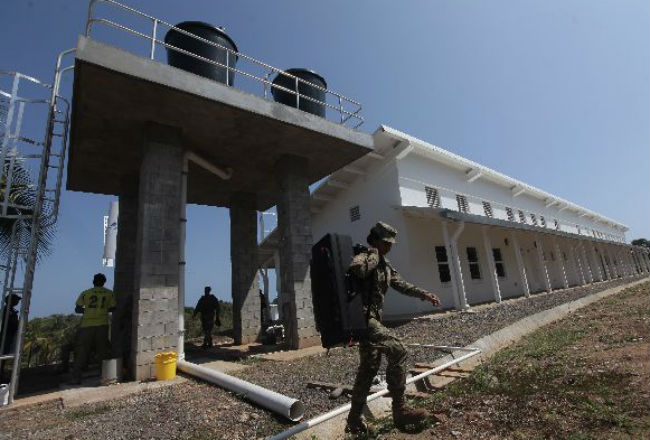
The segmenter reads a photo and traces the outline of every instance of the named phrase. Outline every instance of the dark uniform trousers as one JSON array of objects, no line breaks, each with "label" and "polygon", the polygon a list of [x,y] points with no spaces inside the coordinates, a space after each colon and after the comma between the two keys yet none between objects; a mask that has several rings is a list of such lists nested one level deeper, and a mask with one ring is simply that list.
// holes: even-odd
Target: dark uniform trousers
[{"label": "dark uniform trousers", "polygon": [[108,325],[103,325],[99,326],[83,327],[78,329],[75,348],[75,360],[74,364],[73,377],[77,379],[81,378],[82,370],[87,363],[91,347],[95,347],[97,358],[101,361],[107,358],[108,350]]},{"label": "dark uniform trousers", "polygon": [[372,317],[369,320],[367,336],[359,342],[360,363],[352,394],[352,403],[354,408],[360,408],[365,404],[372,382],[380,367],[382,354],[386,356],[388,362],[386,370],[386,378],[388,389],[394,398],[401,398],[405,390],[407,350],[399,339],[391,334],[390,330],[385,327],[376,319]]},{"label": "dark uniform trousers", "polygon": [[206,320],[202,315],[201,320],[202,326],[202,330],[204,334],[204,339],[203,346],[212,346],[213,342],[212,337],[212,332],[215,324],[213,316],[209,316]]}]

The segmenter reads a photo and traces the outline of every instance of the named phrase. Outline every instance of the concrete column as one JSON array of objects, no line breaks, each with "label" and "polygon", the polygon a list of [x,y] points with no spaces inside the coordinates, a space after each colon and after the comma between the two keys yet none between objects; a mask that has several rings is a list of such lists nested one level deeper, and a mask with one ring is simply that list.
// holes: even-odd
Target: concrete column
[{"label": "concrete column", "polygon": [[520,247],[518,242],[516,233],[513,230],[511,233],[511,238],[513,245],[517,264],[520,276],[520,279],[525,297],[530,297],[530,289],[528,284],[526,271]]},{"label": "concrete column", "polygon": [[637,269],[636,260],[635,261],[636,256],[636,252],[633,248],[629,248],[629,257],[632,264],[633,270],[633,274],[636,275],[642,273],[646,273],[648,268],[645,261],[645,257],[642,253],[641,255],[641,261],[641,265],[642,266]]},{"label": "concrete column", "polygon": [[593,272],[595,273],[598,281],[604,281],[604,275],[602,271],[601,265],[597,255],[595,252],[594,243],[589,243],[588,247],[589,251],[589,254],[594,265],[595,269]]},{"label": "concrete column", "polygon": [[649,252],[641,252],[640,255],[643,262],[643,266],[645,266],[645,273],[646,273],[650,272],[650,255],[647,253]]},{"label": "concrete column", "polygon": [[281,287],[283,320],[289,347],[295,349],[320,344],[320,338],[315,328],[309,268],[313,239],[312,235],[308,173],[308,160],[297,156],[285,155],[276,162],[275,172],[279,191],[277,209],[279,238],[279,249],[281,268]]},{"label": "concrete column", "polygon": [[585,270],[588,280],[589,284],[594,282],[594,278],[590,263],[587,257],[583,242],[579,242],[579,253],[583,261]]},{"label": "concrete column", "polygon": [[562,277],[562,282],[565,289],[569,289],[568,277],[567,279],[566,270],[564,264],[562,252],[555,237],[553,237],[553,241],[554,249],[556,256],[556,261],[557,267]]},{"label": "concrete column", "polygon": [[453,270],[452,272],[456,278],[456,284],[458,288],[457,297],[457,309],[461,310],[465,310],[469,309],[464,285],[462,268],[458,246],[458,238],[464,227],[464,223],[462,221],[449,239],[449,246],[451,253],[449,257]]},{"label": "concrete column", "polygon": [[261,330],[261,316],[258,277],[257,244],[257,216],[255,198],[254,194],[242,193],[236,193],[231,197],[230,216],[231,246],[232,280],[233,318],[234,341],[236,345],[254,342],[259,338]]},{"label": "concrete column", "polygon": [[482,232],[485,250],[487,258],[488,266],[488,271],[492,285],[494,298],[496,302],[501,302],[501,296],[500,289],[492,247],[490,239],[488,233],[488,228],[484,226],[481,228]]},{"label": "concrete column", "polygon": [[624,269],[624,273],[626,277],[629,277],[633,275],[633,271],[631,265],[630,266],[629,254],[628,250],[623,246],[618,245],[618,254]]},{"label": "concrete column", "polygon": [[[465,295],[464,292],[464,286],[462,283],[462,274],[457,277],[456,271],[457,269],[452,260],[452,246],[448,229],[448,225],[446,221],[442,220],[442,231],[444,243],[450,269],[452,290],[453,294],[454,306],[457,311],[462,309],[460,298]],[[459,287],[459,279],[462,286],[463,287]]]},{"label": "concrete column", "polygon": [[137,214],[138,210],[137,185],[134,185],[130,193],[119,197],[119,206],[118,229],[114,275],[114,284],[113,289],[116,296],[117,306],[112,315],[111,330],[111,337],[112,357],[122,357],[125,365],[129,365],[128,360],[130,356],[133,297],[136,285],[135,274],[136,241],[137,235]]},{"label": "concrete column", "polygon": [[604,251],[604,247],[605,246],[601,245],[598,248],[599,252],[598,252],[602,266],[605,268],[605,275],[607,279],[607,280],[611,280],[612,276],[609,265],[607,262],[606,255]]},{"label": "concrete column", "polygon": [[570,243],[569,246],[569,257],[571,260],[580,281],[581,281],[581,285],[587,284],[586,283],[586,282],[584,274],[581,263],[576,254],[574,250],[574,248]]},{"label": "concrete column", "polygon": [[610,263],[610,271],[613,275],[614,278],[618,278],[619,276],[617,268],[615,264],[614,265],[614,261],[611,250],[610,250],[609,246],[606,246],[605,249],[607,255]]},{"label": "concrete column", "polygon": [[535,236],[536,249],[542,278],[546,287],[546,291],[551,294],[552,288],[550,281],[549,276],[544,257],[542,241],[539,235]]},{"label": "concrete column", "polygon": [[138,210],[136,248],[136,287],[133,300],[133,320],[131,350],[131,364],[136,380],[150,379],[154,374],[154,356],[161,351],[177,351],[179,327],[178,310],[179,260],[180,254],[180,222],[182,162],[181,135],[179,131],[169,127],[149,125],[145,133],[145,141],[139,179]]}]

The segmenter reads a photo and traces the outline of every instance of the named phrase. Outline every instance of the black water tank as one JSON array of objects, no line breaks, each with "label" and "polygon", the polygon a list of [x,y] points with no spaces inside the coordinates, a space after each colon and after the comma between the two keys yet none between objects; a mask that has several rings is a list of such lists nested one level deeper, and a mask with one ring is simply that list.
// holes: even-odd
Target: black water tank
[{"label": "black water tank", "polygon": [[[285,104],[322,117],[325,117],[326,108],[324,104],[319,103],[306,99],[302,99],[304,95],[324,103],[325,101],[325,91],[312,86],[303,82],[299,81],[298,88],[300,95],[299,106],[296,105],[297,98],[296,94],[272,87],[272,93],[275,101],[281,103]],[[300,68],[286,69],[286,72],[305,81],[326,89],[327,85],[324,78],[311,70]],[[274,86],[275,84],[294,91],[296,90],[296,80],[288,76],[279,73],[273,81]]]},{"label": "black water tank", "polygon": [[[165,43],[224,65],[235,67],[238,58],[237,55],[224,49],[213,46],[170,28],[164,39]],[[227,69],[201,60],[172,49],[167,48],[168,65],[173,66],[222,83],[232,85],[234,77],[234,71],[225,72]],[[174,26],[204,39],[237,51],[237,46],[229,36],[221,29],[207,23],[195,21],[186,21]]]}]

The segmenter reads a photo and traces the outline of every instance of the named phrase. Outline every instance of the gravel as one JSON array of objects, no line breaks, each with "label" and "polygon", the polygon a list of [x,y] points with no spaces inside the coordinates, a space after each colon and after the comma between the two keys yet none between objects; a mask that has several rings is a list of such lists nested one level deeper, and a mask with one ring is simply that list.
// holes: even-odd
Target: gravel
[{"label": "gravel", "polygon": [[[279,417],[248,403],[231,393],[201,382],[188,382],[111,401],[71,408],[63,408],[57,403],[0,412],[0,439],[134,439],[138,438],[159,439],[185,438],[190,439],[226,438],[230,440],[262,438],[292,425]],[[472,313],[454,312],[440,314],[390,325],[397,336],[407,343],[413,342],[465,346],[485,335],[502,328],[524,317],[588,295],[606,289],[631,282],[626,280],[575,288],[551,293],[534,294],[528,299],[517,299],[474,307]],[[306,388],[307,382],[314,381],[353,384],[358,364],[358,350],[354,347],[333,349],[328,353],[282,362],[250,358],[244,361],[252,367],[233,374],[253,383],[301,400],[306,408],[304,420],[348,402],[349,398],[343,395],[337,399],[330,399],[327,391]],[[409,364],[431,361],[443,355],[425,348],[409,348]],[[385,360],[379,373],[385,370]]]}]

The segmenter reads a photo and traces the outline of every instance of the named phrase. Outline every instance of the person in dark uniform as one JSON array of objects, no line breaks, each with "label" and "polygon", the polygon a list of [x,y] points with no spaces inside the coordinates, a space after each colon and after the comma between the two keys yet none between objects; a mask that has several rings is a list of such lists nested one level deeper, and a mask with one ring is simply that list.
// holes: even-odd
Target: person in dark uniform
[{"label": "person in dark uniform", "polygon": [[211,294],[211,287],[207,285],[204,289],[204,294],[198,301],[193,314],[194,319],[198,313],[201,315],[202,330],[204,334],[204,338],[203,347],[212,347],[212,332],[214,325],[221,326],[219,315],[220,315],[220,306],[219,301],[215,296]]},{"label": "person in dark uniform", "polygon": [[2,311],[7,314],[6,334],[2,334],[5,327],[4,320],[4,316],[0,317],[0,340],[4,343],[2,352],[0,354],[12,354],[19,321],[18,312],[15,308],[22,298],[13,292],[5,297],[5,309]]},{"label": "person in dark uniform", "polygon": [[409,407],[405,400],[406,361],[407,353],[405,346],[389,329],[382,325],[381,321],[384,299],[389,286],[402,294],[430,302],[434,306],[441,304],[438,297],[403,280],[386,256],[396,241],[397,230],[384,222],[378,222],[371,230],[367,240],[370,247],[365,251],[355,255],[348,270],[363,283],[364,297],[368,299],[365,306],[368,319],[368,334],[359,341],[360,362],[352,393],[350,412],[347,419],[346,432],[354,436],[372,434],[363,421],[361,415],[372,381],[380,367],[382,355],[387,357],[386,380],[392,399],[393,423],[399,428],[421,422],[427,415],[425,411]]},{"label": "person in dark uniform", "polygon": [[[0,317],[0,341],[3,345],[0,351],[0,355],[4,355],[13,354],[15,341],[18,328],[19,318],[19,313],[15,308],[22,298],[18,295],[14,293],[5,296],[4,303],[3,316]],[[0,360],[0,382],[5,382],[4,375],[5,363]],[[4,320],[5,316],[7,319],[6,326]],[[2,332],[6,329],[5,333]]]}]

